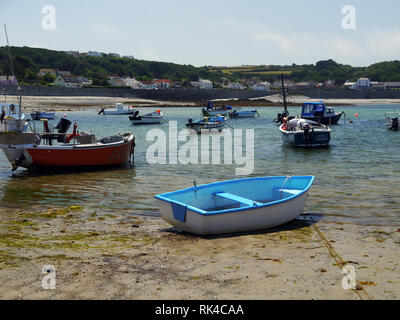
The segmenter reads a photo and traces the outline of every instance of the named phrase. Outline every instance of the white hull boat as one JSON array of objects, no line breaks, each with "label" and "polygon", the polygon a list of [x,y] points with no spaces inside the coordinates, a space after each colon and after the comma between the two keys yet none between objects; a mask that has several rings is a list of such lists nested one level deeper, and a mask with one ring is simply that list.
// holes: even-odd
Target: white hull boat
[{"label": "white hull boat", "polygon": [[166,221],[180,230],[200,235],[219,234],[259,230],[273,227],[284,224],[298,217],[304,209],[307,193],[314,180],[314,176],[305,176],[283,177],[270,177],[252,178],[220,182],[180,190],[155,196],[159,203],[161,216]]},{"label": "white hull boat", "polygon": [[254,118],[259,115],[257,111],[258,110],[234,110],[234,111],[229,113],[229,117],[232,118]]},{"label": "white hull boat", "polygon": [[132,106],[127,107],[120,103],[117,103],[115,109],[107,108],[102,108],[98,113],[98,114],[109,115],[131,115],[135,113],[137,109]]},{"label": "white hull boat", "polygon": [[313,121],[299,118],[295,118],[287,122],[285,122],[279,127],[281,134],[283,143],[294,146],[299,147],[325,147],[329,145],[330,139],[330,135],[331,129],[328,127]]},{"label": "white hull boat", "polygon": [[164,121],[163,120],[163,113],[159,110],[157,110],[157,111],[143,115],[139,116],[139,111],[136,111],[134,115],[129,117],[129,118],[133,124],[159,124]]}]

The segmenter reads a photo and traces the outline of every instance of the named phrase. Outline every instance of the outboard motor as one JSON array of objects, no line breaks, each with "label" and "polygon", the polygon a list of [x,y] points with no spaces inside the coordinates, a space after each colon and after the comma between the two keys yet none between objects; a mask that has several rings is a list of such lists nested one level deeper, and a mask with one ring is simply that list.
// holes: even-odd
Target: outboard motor
[{"label": "outboard motor", "polygon": [[188,121],[189,124],[192,124],[193,123],[193,119],[191,118],[189,118]]},{"label": "outboard motor", "polygon": [[309,137],[309,132],[311,128],[309,124],[307,123],[306,122],[303,126],[304,134],[304,138],[307,140]]},{"label": "outboard motor", "polygon": [[[72,123],[71,121],[63,117],[61,117],[55,129],[57,129],[59,134],[65,134],[68,130],[70,127]],[[57,139],[57,142],[64,142],[65,138],[65,136],[59,135]]]},{"label": "outboard motor", "polygon": [[399,129],[399,118],[397,117],[393,118],[392,119],[392,129],[397,130]]}]

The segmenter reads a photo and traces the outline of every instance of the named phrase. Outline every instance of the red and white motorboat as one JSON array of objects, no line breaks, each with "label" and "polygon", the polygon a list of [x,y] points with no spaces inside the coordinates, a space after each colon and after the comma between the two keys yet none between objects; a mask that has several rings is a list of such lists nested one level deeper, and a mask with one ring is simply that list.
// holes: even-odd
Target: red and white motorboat
[{"label": "red and white motorboat", "polygon": [[[17,144],[1,144],[0,146],[8,159],[11,163],[14,170],[21,166],[26,168],[37,167],[45,168],[56,167],[84,167],[107,166],[116,166],[126,164],[130,161],[134,151],[135,143],[135,139],[132,133],[119,134],[107,137],[97,140],[93,134],[85,133],[79,133],[75,124],[73,133],[69,135],[66,132],[71,122],[63,117],[56,129],[58,129],[58,133],[46,132],[42,134],[35,134],[29,143]],[[54,140],[60,143],[52,145]],[[44,122],[46,128],[48,125]],[[25,133],[32,135],[33,133]]]}]

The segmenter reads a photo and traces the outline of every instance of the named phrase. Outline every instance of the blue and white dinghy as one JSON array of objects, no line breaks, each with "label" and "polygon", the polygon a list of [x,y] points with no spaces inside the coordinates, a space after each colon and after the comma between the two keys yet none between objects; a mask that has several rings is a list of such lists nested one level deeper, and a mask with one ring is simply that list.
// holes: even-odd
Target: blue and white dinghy
[{"label": "blue and white dinghy", "polygon": [[314,176],[298,176],[288,177],[282,176],[280,177],[262,177],[218,182],[189,188],[155,196],[159,201],[161,215],[164,220],[181,230],[199,235],[205,235],[252,231],[268,228],[284,224],[298,217],[304,209],[307,193],[314,180]]}]

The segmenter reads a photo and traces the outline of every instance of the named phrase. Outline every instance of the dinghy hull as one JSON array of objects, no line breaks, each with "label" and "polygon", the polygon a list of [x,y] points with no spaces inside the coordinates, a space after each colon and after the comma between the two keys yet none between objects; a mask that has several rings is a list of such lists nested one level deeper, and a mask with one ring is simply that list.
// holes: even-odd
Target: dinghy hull
[{"label": "dinghy hull", "polygon": [[[159,203],[161,215],[164,220],[181,230],[199,235],[223,234],[230,233],[254,231],[273,227],[284,224],[298,217],[304,209],[307,193],[315,177],[308,177],[277,177],[255,178],[229,181],[191,188],[155,196]],[[183,203],[190,193],[194,198],[187,203]],[[207,208],[213,200],[217,208]],[[268,202],[263,198],[271,198]],[[200,210],[199,206],[205,208]],[[218,208],[227,208],[219,210]]]}]

